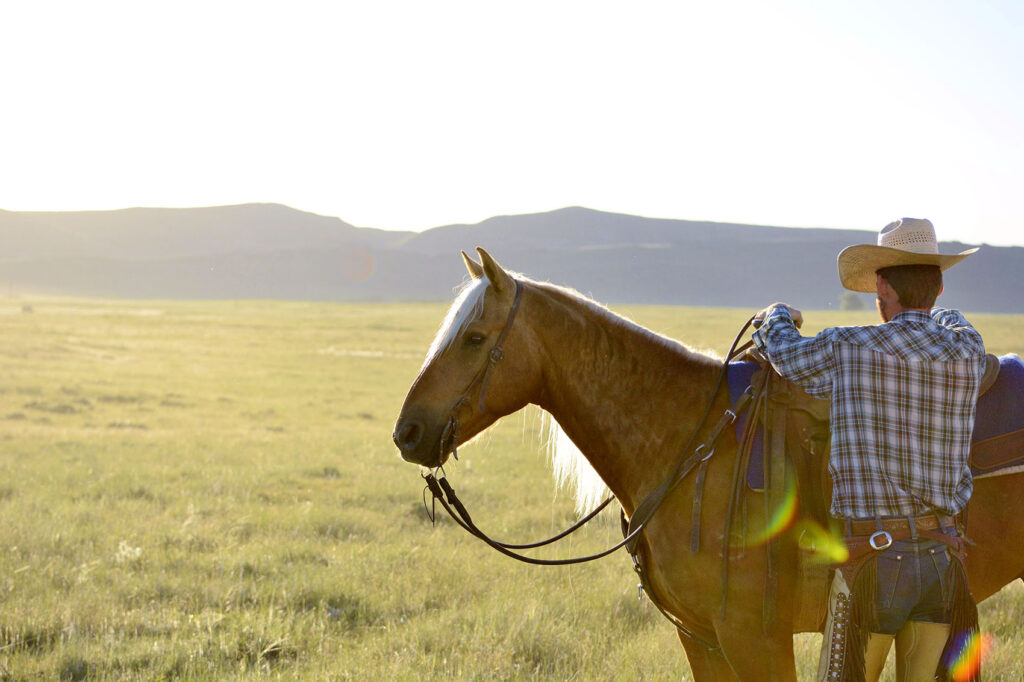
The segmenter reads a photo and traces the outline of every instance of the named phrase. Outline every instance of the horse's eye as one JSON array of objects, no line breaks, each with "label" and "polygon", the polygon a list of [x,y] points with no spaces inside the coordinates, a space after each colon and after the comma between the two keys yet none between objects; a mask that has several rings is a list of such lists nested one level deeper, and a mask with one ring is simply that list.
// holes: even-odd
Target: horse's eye
[{"label": "horse's eye", "polygon": [[465,340],[465,345],[472,348],[478,348],[484,343],[486,336],[478,332],[473,332],[466,335]]}]

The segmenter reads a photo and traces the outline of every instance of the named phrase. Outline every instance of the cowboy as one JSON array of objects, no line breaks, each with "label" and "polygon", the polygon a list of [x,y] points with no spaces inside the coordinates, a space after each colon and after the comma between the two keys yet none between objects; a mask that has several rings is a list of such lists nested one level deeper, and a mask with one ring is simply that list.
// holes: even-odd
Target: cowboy
[{"label": "cowboy", "polygon": [[831,398],[831,447],[828,465],[834,488],[830,512],[843,528],[852,558],[835,573],[819,670],[819,680],[878,679],[894,640],[899,680],[932,680],[941,670],[940,661],[949,656],[962,629],[977,629],[977,613],[963,573],[964,540],[953,518],[965,508],[973,488],[968,458],[978,393],[985,366],[983,339],[960,312],[932,306],[942,290],[942,273],[978,249],[954,254],[940,254],[933,226],[929,220],[905,218],[883,227],[875,245],[852,245],[838,255],[841,284],[851,291],[875,293],[882,325],[828,328],[812,338],[800,336],[801,311],[779,302],[758,313],[754,343],[776,370],[815,397]]}]

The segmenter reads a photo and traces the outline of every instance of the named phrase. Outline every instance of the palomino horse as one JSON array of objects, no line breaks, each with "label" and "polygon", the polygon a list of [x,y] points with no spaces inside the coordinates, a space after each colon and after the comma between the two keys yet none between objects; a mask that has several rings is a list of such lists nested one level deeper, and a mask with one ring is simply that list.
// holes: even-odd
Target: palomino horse
[{"label": "palomino horse", "polygon": [[[441,466],[456,446],[468,440],[500,418],[533,403],[550,413],[610,488],[628,518],[673,469],[714,391],[722,363],[642,328],[569,290],[510,276],[481,248],[481,265],[462,254],[473,280],[453,305],[404,404],[393,436],[405,460],[428,467]],[[653,598],[682,624],[678,632],[696,680],[796,680],[792,633],[808,627],[795,622],[793,603],[799,589],[796,540],[785,535],[779,555],[776,616],[764,621],[765,546],[731,553],[728,582],[722,578],[723,524],[729,502],[737,444],[729,432],[720,441],[706,472],[700,550],[692,554],[688,548],[695,483],[691,474],[672,491],[644,529],[639,548]],[[971,505],[968,534],[977,544],[970,550],[969,577],[976,599],[984,599],[1024,573],[1024,510],[1021,501],[1022,474],[978,479]],[[748,510],[750,528],[766,526],[762,505],[751,504]],[[729,407],[727,395],[718,395],[713,406],[715,418]],[[703,427],[695,443],[703,442],[709,427]],[[730,608],[721,608],[725,596]]]}]

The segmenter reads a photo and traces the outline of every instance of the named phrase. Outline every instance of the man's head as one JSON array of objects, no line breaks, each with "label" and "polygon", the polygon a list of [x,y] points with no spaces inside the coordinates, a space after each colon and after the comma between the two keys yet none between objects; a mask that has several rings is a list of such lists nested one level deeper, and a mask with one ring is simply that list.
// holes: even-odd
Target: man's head
[{"label": "man's head", "polygon": [[943,287],[941,268],[937,265],[909,265],[891,266],[879,269],[876,273],[877,304],[882,319],[887,322],[903,310],[915,309],[920,310],[930,310]]},{"label": "man's head", "polygon": [[[978,249],[970,249],[957,254],[939,254],[934,228],[929,220],[923,219],[904,218],[889,224],[880,231],[876,245],[865,244],[848,247],[839,254],[838,266],[841,282],[845,288],[855,291],[874,293],[878,291],[876,278],[879,271],[902,266],[933,266],[941,272],[956,264]],[[941,275],[938,286],[941,290]],[[920,301],[915,297],[912,302]]]}]

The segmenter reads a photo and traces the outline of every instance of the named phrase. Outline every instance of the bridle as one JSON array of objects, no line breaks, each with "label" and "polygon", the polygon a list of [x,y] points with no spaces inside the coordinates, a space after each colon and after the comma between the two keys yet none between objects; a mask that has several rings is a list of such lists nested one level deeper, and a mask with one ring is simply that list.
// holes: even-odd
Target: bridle
[{"label": "bridle", "polygon": [[[532,549],[550,544],[573,533],[595,517],[616,498],[612,495],[570,528],[546,540],[523,544],[501,542],[490,537],[476,526],[467,510],[448,481],[442,467],[423,473],[427,490],[458,525],[500,553],[528,564],[557,566],[579,564],[605,557],[625,546],[630,553],[635,567],[641,577],[642,585],[651,594],[640,566],[637,551],[641,533],[669,493],[692,471],[697,470],[698,485],[694,507],[695,514],[699,514],[701,492],[708,463],[715,453],[715,443],[726,426],[731,425],[754,398],[749,388],[732,407],[726,410],[703,444],[693,449],[694,442],[705,424],[727,376],[729,362],[752,346],[751,340],[737,348],[742,337],[756,319],[751,316],[734,340],[702,416],[685,446],[673,472],[637,506],[627,525],[623,516],[623,540],[608,549],[591,555],[565,559],[539,559],[521,554],[514,550]],[[460,397],[454,404],[440,441],[442,459],[449,444],[452,454],[456,459],[459,422],[457,415],[458,409],[471,402],[470,395],[479,384],[478,408],[482,412],[486,412],[485,397],[493,370],[504,358],[503,345],[513,325],[521,301],[522,283],[515,279],[515,294],[506,322],[495,343],[489,351],[485,363],[467,385]],[[685,628],[679,620],[663,608],[652,596],[652,601],[676,627],[711,649],[718,647]],[[426,508],[432,522],[437,518],[432,508]],[[700,539],[696,535],[691,538],[694,548]]]},{"label": "bridle", "polygon": [[[748,392],[723,417],[712,431],[708,440],[694,450],[689,457],[681,458],[672,474],[653,493],[643,500],[632,516],[624,539],[612,547],[596,554],[568,559],[544,560],[523,555],[511,550],[536,548],[550,544],[569,535],[587,523],[615,499],[614,495],[608,497],[596,508],[570,528],[546,540],[532,543],[518,544],[502,542],[491,538],[476,526],[467,510],[448,481],[442,467],[424,473],[426,488],[451,517],[468,532],[501,553],[524,562],[537,565],[568,565],[588,562],[604,557],[627,545],[633,555],[640,534],[669,491],[694,469],[703,468],[714,454],[714,443],[725,426],[732,423],[749,402]],[[459,423],[457,414],[460,408],[471,402],[470,395],[479,385],[477,404],[481,413],[486,411],[486,393],[492,373],[505,357],[503,347],[515,320],[520,304],[523,286],[519,280],[513,280],[515,284],[514,298],[505,323],[495,343],[488,352],[485,362],[471,380],[453,406],[440,440],[441,458],[449,447],[456,460]],[[705,424],[726,377],[729,361],[750,347],[750,342],[737,349],[739,340],[753,322],[753,317],[744,326],[734,341],[703,415],[683,451],[690,452],[697,435]],[[428,508],[428,515],[433,522],[436,515]]]},{"label": "bridle", "polygon": [[479,384],[478,408],[481,413],[486,412],[486,394],[491,376],[495,368],[504,358],[503,345],[509,334],[517,314],[521,300],[523,287],[519,280],[513,280],[515,284],[513,301],[505,323],[495,343],[488,352],[485,362],[471,380],[453,405],[447,422],[440,439],[440,459],[443,460],[449,443],[453,458],[458,459],[457,451],[458,431],[460,424],[457,414],[460,409],[471,402],[470,395]]}]

